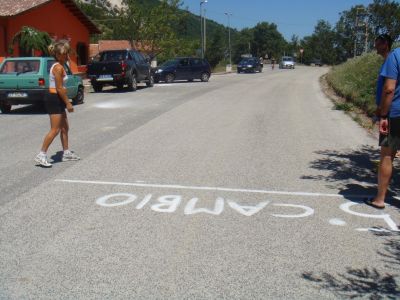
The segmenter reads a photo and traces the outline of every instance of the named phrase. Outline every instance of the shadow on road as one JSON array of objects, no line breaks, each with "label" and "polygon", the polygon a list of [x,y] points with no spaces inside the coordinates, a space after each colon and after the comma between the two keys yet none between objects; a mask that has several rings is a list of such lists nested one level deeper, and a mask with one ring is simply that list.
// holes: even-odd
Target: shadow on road
[{"label": "shadow on road", "polygon": [[[328,183],[333,187],[341,189],[341,194],[359,194],[372,195],[376,193],[377,172],[379,160],[379,152],[378,148],[365,145],[356,150],[348,150],[344,151],[332,150],[325,150],[315,152],[321,157],[310,163],[310,168],[323,171],[329,171],[328,175],[305,175],[301,178],[307,180],[324,181]],[[395,161],[395,167],[388,197],[400,194],[400,184],[399,161]]]},{"label": "shadow on road", "polygon": [[9,115],[38,115],[47,114],[47,113],[44,108],[43,105],[25,105],[23,106],[13,106],[13,107],[10,113],[7,114]]},{"label": "shadow on road", "polygon": [[382,299],[399,299],[400,291],[400,233],[374,233],[384,240],[384,249],[378,252],[379,255],[385,263],[385,271],[367,267],[359,269],[349,267],[345,273],[333,275],[325,272],[320,274],[316,274],[312,272],[305,272],[301,275],[303,279],[313,284],[318,289],[323,289],[332,292],[340,298],[354,299],[359,298],[375,300]]},{"label": "shadow on road", "polygon": [[[305,280],[312,283],[318,289],[323,289],[332,292],[340,298],[354,299],[359,298],[375,300],[382,299],[400,299],[400,232],[373,232],[382,242],[383,250],[376,252],[385,264],[383,270],[370,267],[360,268],[348,267],[344,273],[334,274],[326,273],[305,272],[300,275]],[[312,169],[329,172],[324,175],[306,175],[301,178],[307,180],[324,181],[333,187],[340,189],[340,194],[347,195],[374,195],[376,191],[377,172],[379,156],[378,148],[365,145],[356,150],[339,151],[335,150],[327,150],[315,152],[321,157],[310,163]],[[396,161],[388,198],[400,194],[399,162]],[[391,199],[386,202],[400,209],[400,201]],[[362,200],[348,199],[359,202]]]},{"label": "shadow on road", "polygon": [[56,164],[62,162],[63,151],[57,151],[56,154],[55,154],[50,157],[52,161],[52,164]]},{"label": "shadow on road", "polygon": [[144,89],[146,89],[149,87],[145,86],[138,86],[136,91],[132,91],[125,87],[122,89],[118,89],[117,87],[107,86],[100,92],[90,91],[90,94],[111,94],[130,93],[134,93]]}]

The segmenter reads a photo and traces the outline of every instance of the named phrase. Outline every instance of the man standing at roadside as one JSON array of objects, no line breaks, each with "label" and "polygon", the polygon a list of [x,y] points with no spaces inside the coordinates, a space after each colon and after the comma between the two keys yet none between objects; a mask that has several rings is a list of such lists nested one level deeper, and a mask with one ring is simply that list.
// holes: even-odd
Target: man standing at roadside
[{"label": "man standing at roadside", "polygon": [[393,165],[393,161],[397,151],[400,150],[400,47],[391,52],[392,40],[389,35],[385,34],[379,36],[374,43],[378,53],[386,59],[381,68],[378,80],[377,93],[377,106],[378,104],[377,114],[379,118],[379,129],[380,135],[379,144],[381,147],[379,171],[378,172],[378,191],[375,199],[367,199],[365,203],[375,208],[380,209],[385,208],[385,198],[389,185],[392,174]]}]

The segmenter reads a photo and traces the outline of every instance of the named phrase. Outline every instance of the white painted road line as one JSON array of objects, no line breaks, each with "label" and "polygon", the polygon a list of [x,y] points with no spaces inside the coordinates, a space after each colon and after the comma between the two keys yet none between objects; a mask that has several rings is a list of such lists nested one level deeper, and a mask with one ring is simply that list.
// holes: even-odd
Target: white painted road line
[{"label": "white painted road line", "polygon": [[314,193],[306,192],[298,192],[278,191],[274,191],[254,189],[231,188],[215,187],[210,187],[190,186],[178,185],[156,184],[143,183],[143,181],[141,181],[134,183],[117,182],[99,181],[72,180],[66,179],[56,179],[55,182],[74,183],[81,184],[104,185],[127,186],[150,188],[178,189],[183,190],[191,190],[214,191],[232,192],[245,193],[249,193],[266,194],[275,195],[298,196],[319,197],[342,198],[363,198],[372,196],[370,195],[356,195],[346,194],[342,195],[338,194]]}]

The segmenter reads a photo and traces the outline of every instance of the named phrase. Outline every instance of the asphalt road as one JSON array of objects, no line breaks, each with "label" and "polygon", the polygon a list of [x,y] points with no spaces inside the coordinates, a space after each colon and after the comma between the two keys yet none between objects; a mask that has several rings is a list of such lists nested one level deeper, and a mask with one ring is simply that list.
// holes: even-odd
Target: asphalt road
[{"label": "asphalt road", "polygon": [[[55,161],[52,169],[35,168],[33,159],[49,126],[47,116],[39,109],[30,106],[14,109],[11,114],[0,116],[0,299],[347,299],[352,296],[367,299],[396,299],[400,294],[400,236],[396,230],[400,221],[399,200],[393,198],[383,212],[362,205],[362,196],[374,194],[376,176],[374,160],[378,157],[377,141],[341,111],[337,111],[320,90],[319,79],[328,69],[299,67],[295,70],[266,70],[261,74],[235,74],[212,76],[210,83],[184,82],[120,93],[112,89],[96,94],[87,94],[85,104],[76,107],[76,112],[69,115],[71,125],[70,145],[83,159],[78,162],[61,163],[59,139],[51,146],[49,153]],[[392,186],[392,198],[400,192],[399,178],[396,174]]]}]

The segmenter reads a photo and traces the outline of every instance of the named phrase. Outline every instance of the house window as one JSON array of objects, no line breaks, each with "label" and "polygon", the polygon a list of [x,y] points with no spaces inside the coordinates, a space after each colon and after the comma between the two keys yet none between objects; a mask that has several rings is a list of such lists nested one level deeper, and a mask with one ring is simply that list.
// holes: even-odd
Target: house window
[{"label": "house window", "polygon": [[77,56],[77,61],[78,65],[86,65],[87,63],[87,48],[86,44],[82,43],[78,43],[77,46],[76,50]]}]

